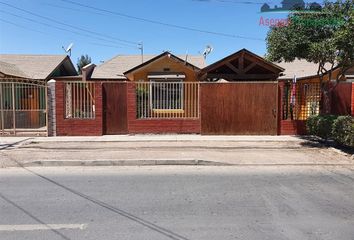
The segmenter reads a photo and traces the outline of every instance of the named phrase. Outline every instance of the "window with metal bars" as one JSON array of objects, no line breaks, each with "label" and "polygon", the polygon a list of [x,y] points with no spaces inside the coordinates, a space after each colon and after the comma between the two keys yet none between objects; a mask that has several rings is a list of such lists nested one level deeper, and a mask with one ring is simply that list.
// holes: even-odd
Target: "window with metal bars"
[{"label": "window with metal bars", "polygon": [[199,83],[195,82],[171,81],[154,81],[146,82],[140,82],[136,83],[137,118],[140,119],[167,118],[173,119],[174,118],[199,118]]},{"label": "window with metal bars", "polygon": [[181,81],[176,81],[165,83],[167,82],[159,81],[151,81],[150,87],[151,89],[150,104],[152,109],[157,110],[161,109],[162,110],[166,110],[183,109],[183,82]]},{"label": "window with metal bars", "polygon": [[95,119],[95,88],[94,83],[90,82],[67,82],[65,85],[65,102],[66,112],[65,110],[66,115],[65,117],[69,119]]}]

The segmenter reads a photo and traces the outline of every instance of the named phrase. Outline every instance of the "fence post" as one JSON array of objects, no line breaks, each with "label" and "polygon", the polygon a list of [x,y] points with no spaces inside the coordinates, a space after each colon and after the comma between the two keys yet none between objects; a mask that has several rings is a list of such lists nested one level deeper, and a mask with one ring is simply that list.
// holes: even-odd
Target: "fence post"
[{"label": "fence post", "polygon": [[56,136],[56,95],[55,86],[56,82],[53,78],[52,80],[48,81],[47,88],[47,128],[48,136]]},{"label": "fence post", "polygon": [[15,109],[16,111],[15,107],[16,108],[15,104],[16,106],[15,99],[15,84],[13,83],[11,84],[12,88],[12,103],[13,119],[13,131],[15,136],[16,134],[16,112]]},{"label": "fence post", "polygon": [[3,99],[3,85],[4,84],[0,83],[0,103],[1,119],[1,127],[0,125],[2,132],[3,136],[4,134],[4,114]]}]

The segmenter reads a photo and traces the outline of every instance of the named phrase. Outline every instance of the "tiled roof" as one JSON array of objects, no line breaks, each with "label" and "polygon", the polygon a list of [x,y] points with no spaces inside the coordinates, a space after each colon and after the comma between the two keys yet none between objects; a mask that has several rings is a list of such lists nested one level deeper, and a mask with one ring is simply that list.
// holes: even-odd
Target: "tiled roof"
[{"label": "tiled roof", "polygon": [[19,74],[17,75],[25,74],[26,77],[33,79],[47,79],[52,72],[64,61],[67,56],[65,55],[33,55],[11,54],[0,54],[0,60],[2,65],[1,69],[5,69],[9,70],[9,66],[11,65],[13,69],[13,74]]},{"label": "tiled roof", "polygon": [[[119,55],[100,65],[95,68],[91,77],[92,78],[113,79],[125,79],[124,73],[133,68],[142,64],[142,60],[141,55]],[[203,56],[192,56],[188,55],[187,62],[199,68],[205,67],[205,61]],[[144,62],[148,61],[159,55],[144,55]],[[177,56],[185,61],[186,55],[178,55]]]}]

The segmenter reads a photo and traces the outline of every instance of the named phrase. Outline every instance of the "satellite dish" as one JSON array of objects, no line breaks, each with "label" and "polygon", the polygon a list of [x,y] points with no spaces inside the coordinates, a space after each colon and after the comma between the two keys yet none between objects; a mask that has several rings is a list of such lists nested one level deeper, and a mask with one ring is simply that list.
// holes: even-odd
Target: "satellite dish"
[{"label": "satellite dish", "polygon": [[207,56],[213,51],[213,47],[211,45],[207,45],[203,53],[203,55],[205,60]]},{"label": "satellite dish", "polygon": [[62,47],[67,54],[68,52],[70,57],[71,56],[71,52],[74,44],[72,43],[71,42],[67,48]]}]

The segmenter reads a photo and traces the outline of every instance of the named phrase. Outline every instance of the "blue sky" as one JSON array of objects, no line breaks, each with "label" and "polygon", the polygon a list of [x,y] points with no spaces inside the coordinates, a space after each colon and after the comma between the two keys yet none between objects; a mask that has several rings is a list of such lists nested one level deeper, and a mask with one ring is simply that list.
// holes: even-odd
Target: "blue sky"
[{"label": "blue sky", "polygon": [[[62,46],[66,46],[73,42],[72,59],[75,64],[80,54],[88,54],[96,64],[103,60],[107,60],[118,54],[140,54],[135,44],[127,44],[116,39],[121,39],[132,43],[143,41],[145,53],[158,54],[167,49],[176,54],[186,54],[195,55],[202,51],[208,43],[213,46],[214,50],[208,57],[207,62],[211,63],[232,53],[242,48],[246,48],[260,55],[264,55],[266,51],[265,39],[268,27],[259,25],[260,17],[267,18],[285,18],[286,14],[276,13],[260,14],[260,8],[264,1],[260,0],[250,0],[250,4],[240,0],[116,0],[71,0],[76,2],[133,16],[185,27],[247,37],[248,39],[229,36],[216,35],[180,29],[101,12],[79,6],[60,0],[0,0],[0,53],[56,54],[64,54]],[[84,35],[79,35],[61,30],[62,29],[77,32]],[[58,22],[50,21],[39,16],[53,19]],[[59,23],[73,25],[75,29]],[[280,5],[280,1],[274,1],[271,3]],[[85,32],[81,29],[86,29],[92,32]],[[101,34],[102,36],[92,34],[94,33]],[[35,12],[38,16],[30,14]],[[251,40],[255,38],[261,40]]]}]

